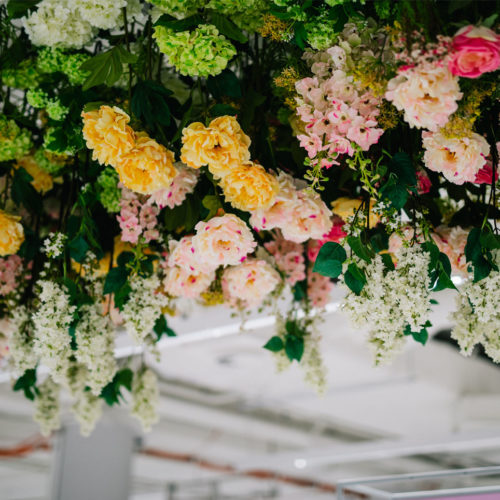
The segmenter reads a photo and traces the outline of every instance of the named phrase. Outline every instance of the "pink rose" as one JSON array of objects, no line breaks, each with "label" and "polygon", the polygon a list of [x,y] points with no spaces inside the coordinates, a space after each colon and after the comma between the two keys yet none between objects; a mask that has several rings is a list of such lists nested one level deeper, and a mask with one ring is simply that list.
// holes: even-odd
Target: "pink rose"
[{"label": "pink rose", "polygon": [[468,78],[476,78],[487,72],[496,71],[500,66],[500,36],[491,30],[485,27],[475,27],[470,25],[459,30],[453,39],[451,57],[448,63],[449,70],[452,74]]},{"label": "pink rose", "polygon": [[[487,161],[483,167],[477,172],[476,177],[474,183],[479,184],[491,184],[493,175],[493,168],[491,162]],[[495,172],[495,181],[499,180],[498,179],[498,172]]]},{"label": "pink rose", "polygon": [[417,180],[417,186],[418,194],[425,194],[429,192],[432,186],[432,184],[428,176],[424,170],[417,170],[416,174]]}]

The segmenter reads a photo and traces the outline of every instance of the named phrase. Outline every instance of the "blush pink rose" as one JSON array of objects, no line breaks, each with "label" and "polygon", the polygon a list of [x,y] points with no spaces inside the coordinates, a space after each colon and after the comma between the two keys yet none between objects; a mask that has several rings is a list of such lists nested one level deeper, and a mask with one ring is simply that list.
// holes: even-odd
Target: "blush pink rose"
[{"label": "blush pink rose", "polygon": [[451,55],[448,64],[449,69],[452,74],[468,78],[476,78],[487,72],[491,72],[497,70],[500,66],[500,36],[491,30],[485,27],[475,27],[470,25],[459,30],[453,39]]}]

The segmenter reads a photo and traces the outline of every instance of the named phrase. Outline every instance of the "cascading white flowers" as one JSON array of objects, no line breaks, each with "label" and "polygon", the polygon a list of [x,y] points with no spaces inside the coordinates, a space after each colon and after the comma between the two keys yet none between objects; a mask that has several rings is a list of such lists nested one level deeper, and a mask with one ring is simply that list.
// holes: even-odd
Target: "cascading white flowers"
[{"label": "cascading white flowers", "polygon": [[358,328],[369,328],[369,343],[373,349],[376,364],[388,362],[403,348],[405,341],[404,331],[408,325],[414,333],[422,329],[427,321],[430,310],[430,298],[428,268],[430,261],[430,255],[423,251],[420,246],[416,245],[412,247],[402,247],[396,252],[397,268],[387,272],[381,257],[377,254],[370,263],[362,261],[358,265],[365,270],[367,281],[359,295],[349,291],[346,296],[341,308],[348,314],[354,326]]},{"label": "cascading white flowers", "polygon": [[95,427],[96,424],[102,414],[102,408],[103,400],[89,391],[83,391],[77,398],[75,402],[71,407],[76,419],[80,425],[80,431],[83,436],[89,436]]},{"label": "cascading white flowers", "polygon": [[131,414],[141,422],[142,426],[145,431],[150,431],[153,424],[159,420],[159,416],[157,411],[157,407],[159,402],[159,390],[157,377],[153,371],[149,369],[143,369],[134,376],[132,387],[132,405]]},{"label": "cascading white flowers", "polygon": [[117,370],[117,365],[114,356],[114,342],[115,334],[113,326],[108,316],[103,316],[100,311],[98,306],[94,305],[89,305],[81,308],[80,313],[80,319],[75,330],[75,335],[77,346],[75,353],[77,360],[88,368],[87,384],[95,396],[98,396],[103,388],[112,380]]},{"label": "cascading white flowers", "polygon": [[38,358],[34,350],[32,340],[32,327],[28,311],[26,306],[22,305],[13,309],[10,324],[13,329],[8,342],[9,352],[9,363],[15,373],[23,374],[26,370],[35,368]]},{"label": "cascading white flowers", "polygon": [[60,417],[60,406],[59,399],[60,385],[54,382],[51,377],[47,377],[42,383],[37,386],[38,391],[35,400],[35,412],[33,418],[40,426],[42,435],[49,436],[52,431],[59,429],[61,424]]},{"label": "cascading white flowers", "polygon": [[73,320],[73,315],[76,310],[75,306],[70,305],[70,299],[64,288],[56,282],[47,280],[38,280],[37,285],[40,291],[38,297],[40,304],[37,311],[32,316],[34,328],[34,349],[41,362],[48,367],[55,382],[63,383],[65,379],[65,373],[68,367],[71,350],[71,338],[69,334],[69,327]]},{"label": "cascading white flowers", "polygon": [[138,276],[134,276],[130,281],[131,292],[128,300],[124,306],[122,311],[122,315],[125,321],[125,327],[128,333],[135,342],[139,344],[144,341],[147,335],[152,331],[156,321],[160,315],[163,307],[167,306],[168,300],[162,293],[158,293],[161,284],[158,276],[152,276],[148,278],[142,278]]},{"label": "cascading white flowers", "polygon": [[[483,345],[488,356],[496,363],[500,363],[500,272],[492,270],[488,276],[477,282],[467,281],[461,288],[456,298],[456,311],[451,314],[450,318],[454,324],[451,335],[458,342],[462,355],[469,356],[478,343]],[[496,250],[495,258],[497,265],[500,265],[500,250]]]}]

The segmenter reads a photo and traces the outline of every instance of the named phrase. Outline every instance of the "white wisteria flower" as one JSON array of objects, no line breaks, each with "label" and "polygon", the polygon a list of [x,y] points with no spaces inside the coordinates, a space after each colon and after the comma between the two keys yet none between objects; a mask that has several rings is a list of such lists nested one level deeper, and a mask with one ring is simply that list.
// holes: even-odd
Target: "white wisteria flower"
[{"label": "white wisteria flower", "polygon": [[101,314],[97,304],[83,306],[80,310],[80,319],[75,330],[75,337],[77,345],[77,349],[75,353],[78,361],[87,367],[88,371],[87,384],[94,395],[98,396],[103,388],[112,380],[117,370],[117,365],[114,356],[114,343],[115,333],[109,317]]},{"label": "white wisteria flower", "polygon": [[32,326],[27,308],[24,304],[12,309],[12,316],[10,319],[10,324],[12,331],[8,341],[9,351],[9,361],[13,371],[22,375],[26,370],[35,368],[38,358],[33,347]]},{"label": "white wisteria flower", "polygon": [[61,285],[49,280],[38,280],[37,285],[40,291],[38,296],[40,303],[38,309],[32,316],[34,328],[34,349],[43,364],[48,367],[54,381],[64,383],[71,353],[71,337],[69,333],[69,329],[76,308],[70,304],[69,296]]},{"label": "white wisteria flower", "polygon": [[160,285],[159,277],[153,276],[146,278],[135,276],[130,281],[131,292],[128,300],[123,308],[122,313],[125,323],[125,327],[128,333],[134,341],[138,344],[142,343],[148,334],[152,331],[156,321],[160,315],[162,310],[167,304],[168,300],[163,294],[158,292]]},{"label": "white wisteria flower", "polygon": [[402,247],[396,252],[397,268],[384,274],[384,265],[380,255],[376,255],[369,264],[362,261],[358,264],[365,270],[367,282],[358,296],[350,291],[346,296],[342,305],[342,309],[347,312],[354,326],[358,328],[369,328],[369,343],[374,351],[376,364],[388,362],[403,348],[405,341],[404,331],[408,325],[412,331],[418,332],[423,328],[428,319],[430,308],[430,298],[428,268],[430,260],[429,254],[423,251],[420,246],[416,245],[411,247]]},{"label": "white wisteria flower", "polygon": [[103,400],[89,391],[83,391],[77,398],[75,402],[71,407],[76,419],[80,425],[80,433],[84,436],[89,436],[94,429],[97,422],[100,418],[102,414],[102,408]]},{"label": "white wisteria flower", "polygon": [[38,392],[35,399],[35,412],[33,418],[40,426],[42,435],[49,436],[52,431],[59,429],[61,424],[60,417],[60,407],[59,398],[60,386],[53,381],[51,377],[47,377],[44,382],[43,382],[37,386]]},{"label": "white wisteria flower", "polygon": [[150,431],[153,424],[159,420],[159,416],[157,411],[157,407],[159,402],[159,393],[157,377],[153,371],[149,369],[143,369],[134,375],[132,386],[132,403],[131,414],[141,422],[142,426],[145,431]]}]

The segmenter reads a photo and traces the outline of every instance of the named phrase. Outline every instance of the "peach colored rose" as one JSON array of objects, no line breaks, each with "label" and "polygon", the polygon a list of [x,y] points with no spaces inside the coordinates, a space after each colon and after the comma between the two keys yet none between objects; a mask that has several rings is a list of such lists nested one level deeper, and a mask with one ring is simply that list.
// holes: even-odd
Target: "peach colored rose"
[{"label": "peach colored rose", "polygon": [[192,271],[188,271],[180,267],[175,266],[168,269],[164,282],[164,286],[165,292],[174,297],[198,298],[202,292],[206,291],[215,278],[215,272],[203,273]]},{"label": "peach colored rose", "polygon": [[432,233],[432,237],[441,252],[447,255],[450,261],[454,273],[467,277],[468,276],[467,265],[465,254],[465,248],[470,229],[464,229],[460,226],[450,227],[442,225],[436,228],[434,233]]},{"label": "peach colored rose", "polygon": [[99,108],[99,110],[87,112],[82,112],[83,122],[83,136],[89,149],[93,150],[92,158],[102,164],[109,165],[116,167],[122,156],[128,153],[135,145],[135,135],[133,129],[128,125],[130,118],[124,111],[117,107],[112,107],[104,105]]},{"label": "peach colored rose", "polygon": [[145,133],[142,132],[137,134],[137,139],[133,149],[132,149],[117,162],[116,169],[124,186],[135,192],[143,194],[152,194],[160,189],[169,187],[176,175],[177,171],[173,164],[174,160],[174,154]]},{"label": "peach colored rose", "polygon": [[248,211],[267,208],[273,203],[279,188],[276,178],[272,175],[266,172],[262,166],[252,162],[247,162],[233,168],[227,175],[222,178],[220,184],[222,188],[226,199],[237,209]]},{"label": "peach colored rose", "polygon": [[500,36],[491,30],[485,27],[476,27],[469,25],[459,30],[453,39],[452,44],[452,49],[448,64],[449,69],[452,74],[468,78],[477,78],[484,73],[497,70],[500,66]]},{"label": "peach colored rose", "polygon": [[24,231],[23,226],[19,223],[20,217],[8,214],[2,210],[0,210],[0,256],[4,256],[14,254],[19,250],[24,240]]},{"label": "peach colored rose", "polygon": [[170,241],[169,246],[170,254],[168,260],[168,265],[171,267],[177,266],[182,268],[187,271],[194,272],[209,273],[214,270],[217,266],[210,262],[208,262],[197,252],[192,240],[193,240],[193,236],[186,236],[177,241]]}]

